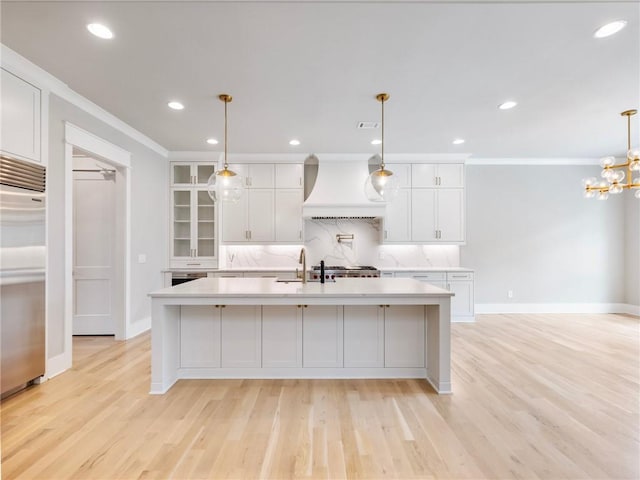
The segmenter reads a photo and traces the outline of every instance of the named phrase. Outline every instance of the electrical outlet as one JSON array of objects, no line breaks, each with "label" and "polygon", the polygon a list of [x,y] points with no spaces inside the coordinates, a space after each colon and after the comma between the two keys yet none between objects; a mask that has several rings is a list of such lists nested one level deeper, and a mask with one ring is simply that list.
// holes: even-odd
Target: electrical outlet
[{"label": "electrical outlet", "polygon": [[378,256],[378,257],[380,260],[384,260],[385,258],[385,252],[383,251],[379,251]]},{"label": "electrical outlet", "polygon": [[508,290],[508,298],[513,298],[513,290]]},{"label": "electrical outlet", "polygon": [[138,263],[141,264],[147,263],[146,262],[146,254],[139,254],[138,257]]}]

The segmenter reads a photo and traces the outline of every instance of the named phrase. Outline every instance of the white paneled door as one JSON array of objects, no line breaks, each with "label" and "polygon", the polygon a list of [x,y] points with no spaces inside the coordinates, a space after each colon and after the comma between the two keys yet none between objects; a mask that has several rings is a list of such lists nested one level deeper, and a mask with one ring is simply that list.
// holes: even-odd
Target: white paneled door
[{"label": "white paneled door", "polygon": [[73,228],[74,233],[73,252],[73,335],[115,335],[115,326],[113,316],[113,300],[115,208],[115,174],[108,172],[102,173],[98,171],[74,171]]}]

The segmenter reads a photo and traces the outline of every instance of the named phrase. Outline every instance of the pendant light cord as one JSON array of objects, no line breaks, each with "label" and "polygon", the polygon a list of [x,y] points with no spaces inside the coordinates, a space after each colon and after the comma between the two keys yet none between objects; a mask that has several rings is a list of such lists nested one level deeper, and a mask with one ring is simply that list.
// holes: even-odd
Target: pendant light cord
[{"label": "pendant light cord", "polygon": [[385,166],[384,159],[384,105],[385,101],[384,96],[381,101],[382,106],[381,111],[382,109],[381,131],[381,165],[379,169],[384,170]]},{"label": "pendant light cord", "polygon": [[227,153],[228,147],[227,125],[227,107],[228,101],[225,97],[224,102],[224,112],[225,116],[224,131],[224,155],[225,155],[224,159],[225,161],[224,166],[224,170],[228,169]]}]

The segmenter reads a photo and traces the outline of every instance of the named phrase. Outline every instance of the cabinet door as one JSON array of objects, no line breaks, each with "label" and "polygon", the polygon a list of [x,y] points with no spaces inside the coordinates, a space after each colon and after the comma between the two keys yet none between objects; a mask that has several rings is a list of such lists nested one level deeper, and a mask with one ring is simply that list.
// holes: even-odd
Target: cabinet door
[{"label": "cabinet door", "polygon": [[375,305],[371,306],[344,306],[344,367],[384,367],[384,308]]},{"label": "cabinet door", "polygon": [[275,164],[275,188],[295,188],[295,189],[303,187],[303,164]]},{"label": "cabinet door", "polygon": [[339,306],[309,306],[303,309],[303,367],[343,367],[343,309]]},{"label": "cabinet door", "polygon": [[245,191],[238,201],[234,203],[230,202],[221,202],[222,208],[222,238],[224,242],[244,242],[248,241],[247,211],[249,202],[248,197],[248,192]]},{"label": "cabinet door", "polygon": [[280,242],[302,242],[302,213],[303,193],[303,189],[275,189],[275,241]]},{"label": "cabinet door", "polygon": [[460,242],[464,241],[464,217],[463,200],[464,196],[463,189],[439,189],[437,195],[438,195],[437,204],[437,220],[438,240],[444,242]]},{"label": "cabinet door", "polygon": [[385,308],[385,367],[425,367],[425,346],[426,342],[424,306],[405,305],[393,305]]},{"label": "cabinet door", "polygon": [[464,164],[439,164],[437,170],[437,182],[439,187],[463,187],[464,181],[463,177],[464,173]]},{"label": "cabinet door", "polygon": [[194,223],[196,228],[195,237],[196,248],[195,257],[203,257],[216,258],[216,212],[215,203],[208,194],[206,190],[197,190],[195,194],[196,207],[194,211],[196,217]]},{"label": "cabinet door", "polygon": [[192,190],[188,190],[172,189],[172,229],[171,254],[172,258],[180,258],[184,259],[192,257],[193,251],[192,240]]},{"label": "cabinet door", "polygon": [[175,186],[181,186],[192,185],[194,181],[191,162],[171,162],[171,184]]},{"label": "cabinet door", "polygon": [[412,240],[411,231],[411,189],[403,188],[399,190],[398,195],[393,201],[387,204],[386,211],[383,223],[384,223],[383,242],[408,242]]},{"label": "cabinet door", "polygon": [[435,187],[437,184],[437,165],[433,164],[412,164],[412,177],[411,179],[413,188]]},{"label": "cabinet door", "polygon": [[228,306],[221,309],[221,367],[261,367],[261,318],[259,306]]},{"label": "cabinet door", "polygon": [[206,186],[211,175],[216,172],[216,167],[215,163],[197,163],[193,165],[194,172],[193,172],[195,183],[200,186]]},{"label": "cabinet door", "polygon": [[456,295],[451,298],[451,316],[474,316],[474,303],[473,280],[467,280],[465,281],[449,281],[448,285],[448,289]]},{"label": "cabinet door", "polygon": [[273,164],[248,164],[248,174],[246,178],[246,184],[248,188],[274,188],[275,184],[274,178],[275,172],[275,168]]},{"label": "cabinet door", "polygon": [[1,125],[2,151],[10,155],[40,163],[41,159],[41,91],[29,83],[3,69],[2,68],[0,81],[1,85]]},{"label": "cabinet door", "polygon": [[411,164],[397,164],[387,164],[386,167],[388,170],[392,171],[397,178],[398,182],[400,188],[411,188]]},{"label": "cabinet door", "polygon": [[262,367],[302,367],[302,309],[295,306],[262,306]]},{"label": "cabinet door", "polygon": [[180,335],[181,350],[180,348],[181,367],[188,368],[220,367],[220,309],[209,305],[205,306],[181,306]]},{"label": "cabinet door", "polygon": [[431,242],[437,240],[436,207],[436,189],[413,189],[411,203],[411,219],[412,241],[418,241]]},{"label": "cabinet door", "polygon": [[265,242],[266,241],[273,241],[275,237],[275,194],[273,189],[257,189],[246,191],[249,200],[248,209],[248,219],[249,241]]}]

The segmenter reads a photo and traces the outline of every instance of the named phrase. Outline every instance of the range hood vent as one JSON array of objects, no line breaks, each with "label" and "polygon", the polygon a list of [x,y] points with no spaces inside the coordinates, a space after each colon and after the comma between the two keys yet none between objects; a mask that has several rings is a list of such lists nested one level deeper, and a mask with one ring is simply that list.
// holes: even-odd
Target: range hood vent
[{"label": "range hood vent", "polygon": [[369,155],[346,155],[324,154],[316,157],[318,162],[318,172],[316,180],[311,192],[303,205],[303,217],[319,219],[353,218],[368,219],[384,217],[386,208],[386,204],[382,202],[372,202],[366,196],[364,190],[365,182],[369,174],[368,165]]}]

